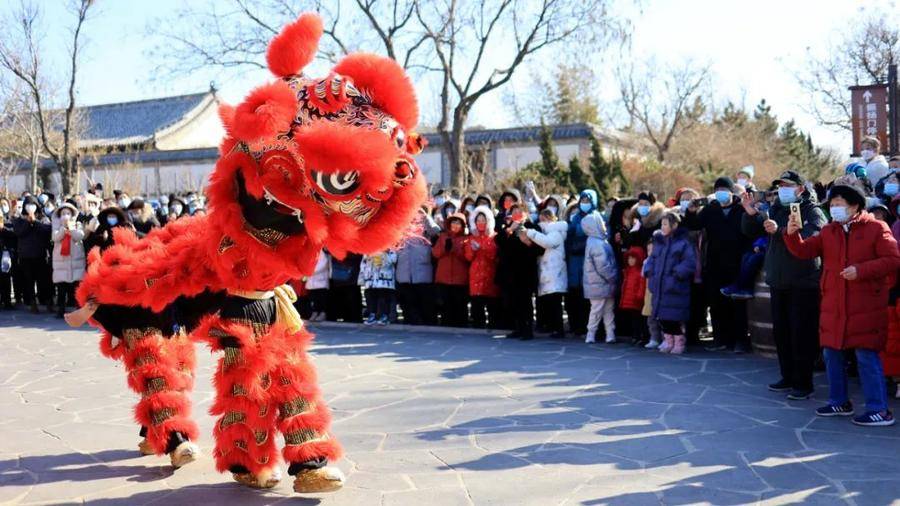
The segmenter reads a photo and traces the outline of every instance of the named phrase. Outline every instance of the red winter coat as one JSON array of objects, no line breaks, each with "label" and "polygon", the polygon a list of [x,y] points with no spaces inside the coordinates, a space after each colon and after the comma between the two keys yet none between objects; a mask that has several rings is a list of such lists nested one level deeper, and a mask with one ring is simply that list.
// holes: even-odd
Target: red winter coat
[{"label": "red winter coat", "polygon": [[888,335],[886,345],[881,355],[884,373],[885,376],[900,376],[900,300],[896,305],[888,307]]},{"label": "red winter coat", "polygon": [[[820,345],[834,349],[851,349],[860,348],[878,351],[884,349],[887,338],[888,316],[887,312],[889,291],[900,263],[900,252],[893,236],[885,223],[878,221],[869,212],[863,212],[849,224],[849,233],[845,232],[841,224],[833,222],[824,227],[819,235],[803,240],[799,234],[785,235],[785,244],[793,255],[802,259],[811,259],[821,256],[822,260],[820,326]],[[848,282],[839,275],[848,266],[855,266],[857,270],[857,279]]]},{"label": "red winter coat", "polygon": [[[447,218],[444,225],[445,231],[441,233],[432,248],[432,254],[438,260],[434,280],[436,284],[455,285],[468,285],[469,279],[469,262],[465,254],[465,244],[469,237],[464,232],[453,236],[449,231],[449,224],[454,219],[460,219],[465,231],[465,219],[462,214],[456,213]],[[446,246],[447,238],[451,239],[452,246],[448,252]]]},{"label": "red winter coat", "polygon": [[[621,296],[619,306],[621,309],[641,311],[643,307],[646,288],[646,280],[642,275],[642,265],[645,258],[645,254],[643,248],[635,246],[627,250],[624,256],[623,262],[624,268],[622,278]],[[634,266],[629,266],[628,261],[629,257],[633,257],[637,260]]]},{"label": "red winter coat", "polygon": [[[494,239],[493,228],[487,228],[485,234],[470,235],[465,248],[465,256],[471,262],[469,268],[469,296],[476,296],[495,297],[499,296],[499,289],[495,282],[497,263],[497,247]],[[475,242],[480,247],[476,250],[471,247]]]}]

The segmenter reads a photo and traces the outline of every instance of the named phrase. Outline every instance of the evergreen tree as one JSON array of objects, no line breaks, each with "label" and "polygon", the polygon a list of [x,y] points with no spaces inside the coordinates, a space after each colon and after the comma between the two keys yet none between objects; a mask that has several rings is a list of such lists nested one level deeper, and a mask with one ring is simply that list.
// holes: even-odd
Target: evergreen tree
[{"label": "evergreen tree", "polygon": [[776,134],[779,125],[777,117],[771,113],[771,106],[767,104],[766,100],[762,99],[756,108],[753,114],[754,119],[761,128],[762,131],[765,135],[770,137]]},{"label": "evergreen tree", "polygon": [[[630,195],[632,191],[631,183],[624,174],[622,160],[618,154],[615,154],[610,164],[612,180],[618,181],[619,185],[617,196]],[[608,199],[611,195],[604,195],[604,198]]]},{"label": "evergreen tree", "polygon": [[577,194],[582,190],[588,188],[595,188],[596,186],[591,175],[583,170],[579,159],[576,154],[569,160],[569,174],[570,184],[569,189],[572,194]]},{"label": "evergreen tree", "polygon": [[[595,188],[604,199],[610,194],[611,187],[615,177],[610,164],[603,155],[600,143],[596,136],[591,135],[591,153],[589,161],[589,171],[596,186]],[[578,188],[580,190],[585,188]]]},{"label": "evergreen tree", "polygon": [[569,188],[570,184],[570,178],[569,173],[560,162],[552,140],[553,132],[552,128],[542,122],[541,129],[539,147],[541,158],[539,173],[545,181],[550,181],[555,186],[552,190],[557,191]]}]

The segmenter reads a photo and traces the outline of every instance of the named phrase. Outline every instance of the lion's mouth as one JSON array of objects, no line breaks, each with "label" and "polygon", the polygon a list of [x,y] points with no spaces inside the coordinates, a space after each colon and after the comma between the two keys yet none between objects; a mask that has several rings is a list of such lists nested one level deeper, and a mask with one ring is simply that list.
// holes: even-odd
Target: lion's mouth
[{"label": "lion's mouth", "polygon": [[248,193],[242,176],[239,172],[236,176],[236,184],[238,191],[238,203],[241,209],[243,217],[247,224],[258,230],[271,229],[287,236],[295,236],[305,233],[304,215],[302,211],[287,205],[280,201],[269,191],[265,188],[264,199],[257,199]]}]

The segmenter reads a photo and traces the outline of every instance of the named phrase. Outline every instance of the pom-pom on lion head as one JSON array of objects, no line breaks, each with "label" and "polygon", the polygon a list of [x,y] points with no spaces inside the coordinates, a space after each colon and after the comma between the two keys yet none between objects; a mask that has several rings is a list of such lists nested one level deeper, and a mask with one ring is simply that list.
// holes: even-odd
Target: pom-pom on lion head
[{"label": "pom-pom on lion head", "polygon": [[227,134],[220,147],[223,152],[210,181],[210,213],[230,222],[226,224],[230,236],[241,233],[285,253],[325,246],[338,257],[347,252],[372,253],[394,245],[405,235],[426,197],[425,182],[413,158],[424,146],[423,139],[414,132],[419,113],[414,88],[404,70],[393,60],[373,54],[350,54],[338,63],[327,77],[314,79],[302,74],[302,70],[314,58],[323,27],[319,16],[307,12],[285,28],[268,45],[267,64],[278,80],[255,89],[236,107],[222,106],[220,112]]}]

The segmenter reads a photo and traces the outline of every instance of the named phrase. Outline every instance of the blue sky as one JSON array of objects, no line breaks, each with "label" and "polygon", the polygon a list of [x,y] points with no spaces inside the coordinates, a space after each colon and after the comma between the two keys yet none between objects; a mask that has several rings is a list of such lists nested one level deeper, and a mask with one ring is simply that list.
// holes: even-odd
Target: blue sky
[{"label": "blue sky", "polygon": [[[779,0],[738,1],[734,0],[644,0],[640,11],[629,9],[634,21],[633,49],[637,58],[652,56],[659,61],[679,62],[688,59],[711,63],[717,96],[753,107],[761,98],[766,98],[780,119],[796,118],[801,128],[811,131],[816,142],[845,150],[849,145],[849,136],[819,127],[803,109],[808,100],[796,83],[794,72],[802,66],[808,47],[823,49],[859,18],[862,8],[896,12],[896,0]],[[174,0],[133,1],[104,0],[99,2],[100,9],[87,27],[88,40],[79,77],[78,97],[81,104],[108,103],[207,90],[210,80],[217,77],[213,72],[166,81],[151,79],[154,66],[152,51],[155,41],[146,32],[151,21],[174,11],[181,2]],[[62,0],[42,3],[49,34],[45,42],[52,51],[51,61],[61,62],[66,53],[59,31],[69,19]],[[503,106],[502,93],[496,92],[485,97],[474,112],[470,122],[492,127],[506,126],[510,119]],[[220,77],[216,80],[224,99],[232,103],[268,77],[263,71],[252,71],[230,80]],[[616,65],[614,58],[602,60],[589,57],[598,76],[597,90],[601,100],[615,102],[617,92],[610,67]],[[517,86],[522,86],[534,69],[551,68],[547,63],[554,55],[548,54],[518,75]],[[426,121],[434,116],[434,89],[420,89]]]}]

